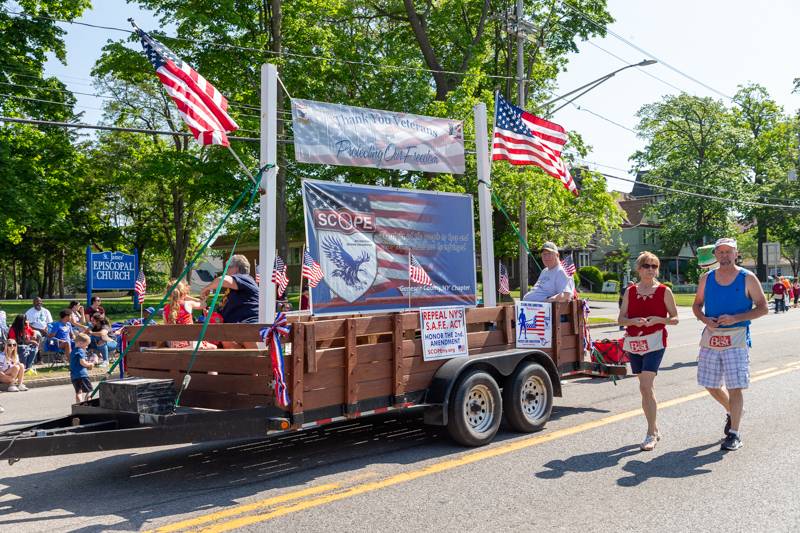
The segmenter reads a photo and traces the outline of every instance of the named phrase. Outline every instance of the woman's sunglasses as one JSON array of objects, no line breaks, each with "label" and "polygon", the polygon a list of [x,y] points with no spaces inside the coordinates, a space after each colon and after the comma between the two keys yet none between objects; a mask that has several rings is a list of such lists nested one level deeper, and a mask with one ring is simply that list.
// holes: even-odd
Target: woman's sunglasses
[{"label": "woman's sunglasses", "polygon": [[8,341],[7,346],[15,347],[18,345],[14,342],[9,342]]},{"label": "woman's sunglasses", "polygon": [[645,269],[658,269],[659,267],[659,265],[655,264],[642,264],[640,267],[640,268]]}]

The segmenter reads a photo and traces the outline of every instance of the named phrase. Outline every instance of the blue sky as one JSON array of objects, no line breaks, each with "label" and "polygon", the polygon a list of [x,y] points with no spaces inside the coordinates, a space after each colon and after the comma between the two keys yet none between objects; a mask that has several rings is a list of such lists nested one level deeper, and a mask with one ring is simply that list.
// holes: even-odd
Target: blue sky
[{"label": "blue sky", "polygon": [[[796,29],[800,20],[800,2],[787,0],[754,3],[741,0],[672,0],[664,2],[646,2],[630,0],[608,0],[609,8],[616,21],[609,27],[614,33],[722,94],[732,96],[740,84],[756,81],[765,86],[776,101],[793,114],[800,106],[800,95],[791,95],[792,80],[800,75],[800,66],[796,61],[798,46]],[[637,123],[635,115],[641,106],[682,90],[695,95],[725,99],[715,92],[679,74],[661,63],[640,69],[627,69],[574,103],[583,109],[567,106],[551,119],[569,129],[580,132],[593,151],[587,160],[602,165],[595,168],[606,173],[629,178],[630,155],[644,145],[632,131]],[[572,55],[567,71],[560,76],[558,94],[569,91],[620,67],[647,58],[645,54],[609,34],[606,38],[579,44],[580,53]],[[67,32],[67,66],[53,60],[47,63],[47,74],[57,75],[74,91],[94,93],[89,73],[107,40],[122,37],[120,32],[63,24]],[[80,21],[99,25],[128,28],[127,18],[132,16],[145,31],[158,26],[155,17],[122,0],[93,0],[94,8],[83,15]],[[86,122],[97,122],[102,118],[100,98],[77,95]],[[615,190],[630,190],[632,184],[611,179],[608,184]]]}]

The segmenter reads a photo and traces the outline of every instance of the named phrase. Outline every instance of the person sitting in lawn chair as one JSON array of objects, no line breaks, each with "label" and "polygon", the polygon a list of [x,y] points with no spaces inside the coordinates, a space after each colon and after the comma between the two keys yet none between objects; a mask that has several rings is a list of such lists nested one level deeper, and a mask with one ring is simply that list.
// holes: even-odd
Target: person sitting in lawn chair
[{"label": "person sitting in lawn chair", "polygon": [[47,332],[47,339],[45,343],[45,351],[49,352],[53,352],[59,355],[63,354],[65,358],[57,358],[68,362],[73,347],[74,333],[71,321],[72,312],[68,309],[64,309],[59,314],[60,320],[49,324]]}]

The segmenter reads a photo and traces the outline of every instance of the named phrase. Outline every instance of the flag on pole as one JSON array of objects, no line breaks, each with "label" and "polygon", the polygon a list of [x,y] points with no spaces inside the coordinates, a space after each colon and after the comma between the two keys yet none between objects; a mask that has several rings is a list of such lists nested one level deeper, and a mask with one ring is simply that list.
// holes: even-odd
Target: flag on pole
[{"label": "flag on pole", "polygon": [[506,295],[510,294],[509,276],[506,268],[502,262],[499,265],[499,280],[498,289],[500,294]]},{"label": "flag on pole", "polygon": [[272,274],[272,282],[276,284],[279,289],[278,294],[282,295],[285,291],[289,283],[289,280],[287,274],[287,265],[277,254],[275,258],[274,268]]},{"label": "flag on pole", "polygon": [[316,287],[324,277],[324,274],[319,263],[315,261],[307,249],[305,249],[303,254],[302,277],[309,279],[309,287]]},{"label": "flag on pole", "polygon": [[254,278],[256,285],[260,285],[260,269],[258,264],[256,264],[255,267],[255,274]]},{"label": "flag on pole", "polygon": [[217,145],[230,146],[225,132],[232,132],[240,128],[227,113],[228,105],[227,99],[217,91],[215,87],[164,45],[139,28],[129,19],[141,41],[147,58],[155,68],[158,77],[177,107],[181,116],[197,141],[204,145]]},{"label": "flag on pole", "polygon": [[563,127],[531,114],[505,100],[501,95],[497,94],[495,108],[495,125],[492,154],[492,160],[506,160],[513,165],[534,165],[540,167],[550,176],[561,181],[565,188],[578,197],[579,191],[561,156],[561,150],[569,139]]},{"label": "flag on pole", "polygon": [[135,282],[134,290],[137,296],[138,302],[141,305],[145,301],[146,289],[146,279],[142,269],[140,270],[137,278]]},{"label": "flag on pole", "polygon": [[431,279],[427,273],[414,256],[410,253],[409,274],[410,280],[416,283],[426,286],[432,285]]},{"label": "flag on pole", "polygon": [[564,257],[561,261],[561,266],[569,276],[573,276],[576,272],[576,265],[575,265],[571,255]]}]

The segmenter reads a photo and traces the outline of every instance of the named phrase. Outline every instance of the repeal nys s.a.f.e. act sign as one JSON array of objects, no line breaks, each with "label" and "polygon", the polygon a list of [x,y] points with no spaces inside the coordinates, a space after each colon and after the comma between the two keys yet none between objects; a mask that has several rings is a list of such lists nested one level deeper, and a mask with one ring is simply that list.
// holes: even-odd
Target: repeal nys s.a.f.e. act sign
[{"label": "repeal nys s.a.f.e. act sign", "polygon": [[445,359],[468,355],[466,320],[466,312],[464,307],[440,307],[436,308],[420,308],[421,333],[424,359],[426,361]]}]

